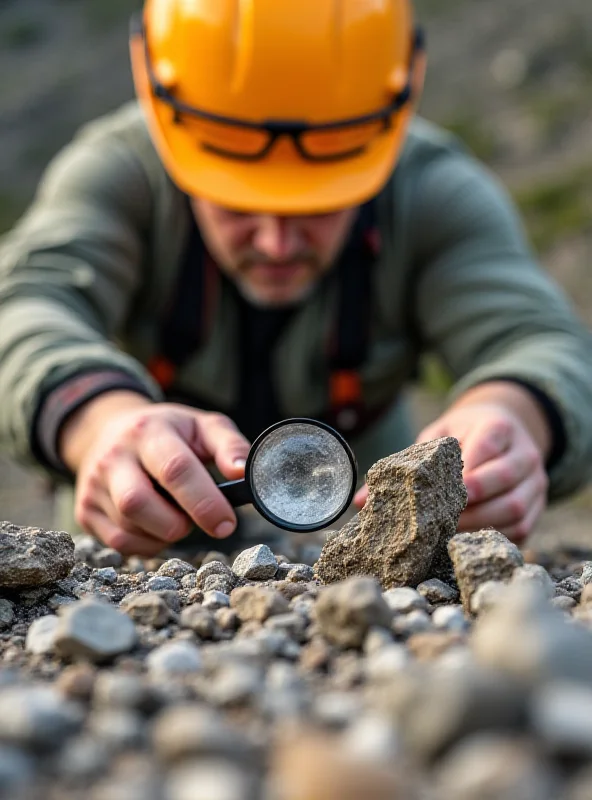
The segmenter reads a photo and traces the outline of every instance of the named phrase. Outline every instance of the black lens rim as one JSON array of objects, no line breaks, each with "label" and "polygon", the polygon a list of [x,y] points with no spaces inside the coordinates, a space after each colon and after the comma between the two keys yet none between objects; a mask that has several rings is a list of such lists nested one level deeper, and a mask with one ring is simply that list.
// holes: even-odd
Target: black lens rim
[{"label": "black lens rim", "polygon": [[143,43],[146,69],[154,96],[170,107],[173,112],[173,121],[178,124],[182,124],[181,115],[185,114],[206,121],[228,126],[267,133],[268,137],[266,144],[256,154],[241,154],[201,142],[202,149],[215,155],[228,159],[246,162],[256,162],[265,159],[279,138],[286,136],[290,138],[302,159],[309,162],[326,163],[345,160],[360,155],[368,149],[368,144],[335,154],[321,155],[310,154],[303,143],[302,138],[304,133],[342,130],[373,122],[382,122],[382,129],[377,132],[376,137],[391,129],[391,117],[413,99],[413,85],[418,57],[425,49],[425,33],[422,27],[416,25],[412,44],[407,83],[401,91],[394,95],[390,103],[375,112],[350,118],[325,123],[311,124],[295,120],[267,120],[259,123],[216,114],[184,103],[176,99],[157,78],[152,67],[142,15],[137,14],[132,17],[130,29],[133,37],[141,36]]},{"label": "black lens rim", "polygon": [[[319,420],[303,417],[294,417],[275,423],[263,431],[254,441],[248,455],[245,468],[245,476],[251,491],[254,506],[263,517],[276,526],[289,531],[300,533],[307,533],[317,531],[329,526],[339,518],[351,504],[356,490],[358,471],[357,461],[354,452],[343,436],[331,426]],[[329,433],[340,443],[348,458],[352,469],[352,485],[348,494],[347,499],[337,512],[319,522],[305,525],[286,522],[267,509],[258,496],[252,477],[253,462],[261,445],[271,433],[282,427],[295,424],[304,424],[320,428]]]}]

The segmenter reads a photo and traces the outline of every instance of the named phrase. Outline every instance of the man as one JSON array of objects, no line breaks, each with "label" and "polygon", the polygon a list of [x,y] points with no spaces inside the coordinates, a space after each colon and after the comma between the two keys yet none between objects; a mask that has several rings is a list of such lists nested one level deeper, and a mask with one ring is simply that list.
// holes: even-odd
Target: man
[{"label": "man", "polygon": [[76,518],[83,528],[122,552],[149,555],[185,538],[193,524],[219,540],[232,534],[237,519],[205,467],[211,460],[228,480],[242,476],[250,439],[274,421],[295,415],[332,421],[351,441],[362,467],[412,442],[399,396],[424,348],[439,352],[456,379],[448,411],[418,435],[420,440],[451,434],[461,441],[469,503],[460,521],[463,530],[492,525],[519,541],[531,531],[547,500],[573,491],[586,479],[592,450],[592,362],[590,340],[558,289],[535,264],[508,199],[492,177],[443,132],[412,116],[422,88],[425,56],[406,0],[318,3],[313,0],[201,0],[149,0],[131,35],[132,66],[139,102],[89,127],[53,162],[28,213],[5,240],[0,253],[0,437],[14,456],[39,462],[53,474],[76,479]]}]

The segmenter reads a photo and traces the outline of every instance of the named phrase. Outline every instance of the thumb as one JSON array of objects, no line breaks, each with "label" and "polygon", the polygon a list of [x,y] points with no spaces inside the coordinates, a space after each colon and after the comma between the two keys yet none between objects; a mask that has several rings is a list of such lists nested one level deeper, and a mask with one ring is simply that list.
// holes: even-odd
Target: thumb
[{"label": "thumb", "polygon": [[355,506],[359,509],[363,508],[365,504],[369,494],[368,485],[364,484],[356,493],[353,500]]}]

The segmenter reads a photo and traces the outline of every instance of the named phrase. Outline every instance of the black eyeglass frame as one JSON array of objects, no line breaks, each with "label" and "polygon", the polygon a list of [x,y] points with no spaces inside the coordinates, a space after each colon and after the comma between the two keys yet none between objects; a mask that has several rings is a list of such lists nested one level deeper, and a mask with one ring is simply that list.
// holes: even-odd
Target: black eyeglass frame
[{"label": "black eyeglass frame", "polygon": [[268,133],[268,140],[261,150],[253,154],[238,153],[204,142],[199,143],[203,149],[216,155],[242,161],[259,161],[266,157],[280,137],[287,136],[291,139],[298,153],[304,160],[314,162],[328,162],[344,160],[359,155],[367,149],[368,143],[337,154],[317,155],[309,153],[301,140],[305,133],[341,130],[374,122],[382,122],[383,125],[377,136],[391,129],[391,116],[402,108],[413,98],[413,85],[418,56],[425,51],[425,32],[419,25],[415,29],[407,82],[404,88],[394,96],[391,102],[376,112],[330,122],[309,124],[303,121],[270,119],[259,123],[221,115],[200,109],[177,100],[157,78],[152,67],[145,31],[144,23],[140,13],[133,16],[131,22],[131,36],[142,36],[147,73],[154,96],[173,109],[175,123],[181,124],[180,115],[185,114],[202,120],[232,127]]}]

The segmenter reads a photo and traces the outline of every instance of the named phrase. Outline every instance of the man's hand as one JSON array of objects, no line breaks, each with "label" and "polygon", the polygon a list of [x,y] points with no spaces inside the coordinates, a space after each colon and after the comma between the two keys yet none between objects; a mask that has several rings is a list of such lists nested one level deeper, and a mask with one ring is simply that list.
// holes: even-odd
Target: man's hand
[{"label": "man's hand", "polygon": [[[187,535],[193,522],[213,537],[224,538],[232,533],[237,523],[234,512],[203,464],[213,460],[221,473],[230,480],[242,477],[249,444],[227,417],[174,404],[154,404],[135,393],[119,391],[100,396],[84,406],[67,421],[60,438],[60,450],[64,463],[77,475],[75,513],[79,525],[121,553],[151,556]],[[177,509],[156,491],[151,478],[164,488],[181,507]]]},{"label": "man's hand", "polygon": [[[468,504],[459,521],[459,531],[475,531],[485,527],[496,528],[514,541],[520,542],[530,534],[546,504],[548,481],[544,465],[550,445],[550,432],[544,415],[538,404],[527,390],[509,382],[494,382],[477,387],[466,394],[437,420],[422,431],[416,441],[423,442],[446,436],[453,436],[459,440],[464,464],[463,477],[468,496]],[[356,496],[355,503],[362,507],[368,491],[363,487]]]}]

